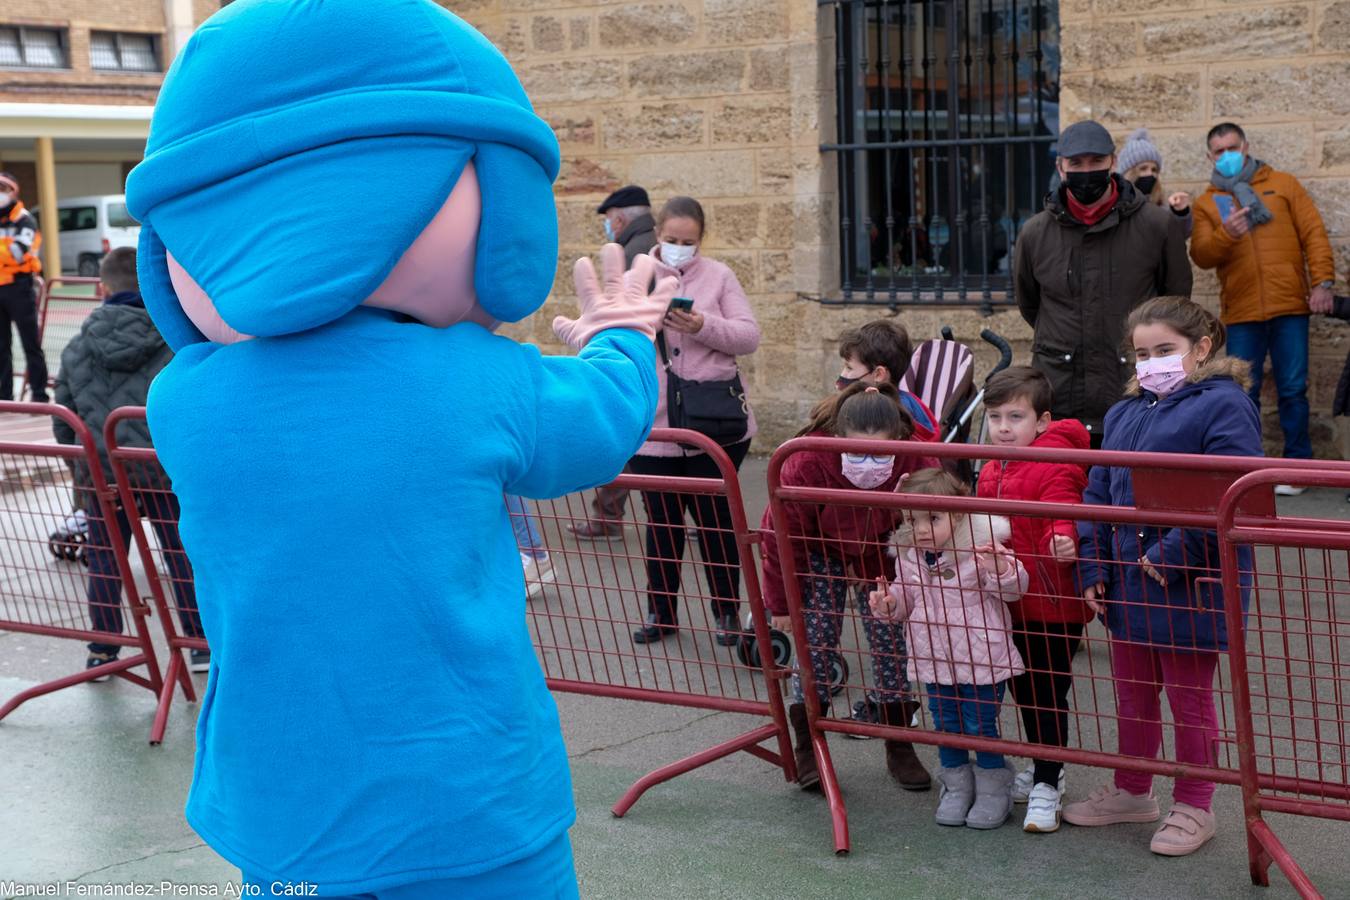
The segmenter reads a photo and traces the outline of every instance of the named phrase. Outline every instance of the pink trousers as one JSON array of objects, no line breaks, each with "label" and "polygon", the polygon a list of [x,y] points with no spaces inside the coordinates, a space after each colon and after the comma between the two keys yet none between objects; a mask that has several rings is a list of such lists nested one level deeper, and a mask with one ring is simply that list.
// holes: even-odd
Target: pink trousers
[{"label": "pink trousers", "polygon": [[[1117,709],[1120,753],[1151,759],[1158,757],[1162,744],[1161,691],[1165,689],[1172,714],[1177,761],[1213,765],[1218,732],[1214,696],[1214,680],[1219,658],[1219,652],[1192,652],[1112,640],[1112,661]],[[1176,778],[1173,799],[1209,811],[1215,786],[1212,782],[1188,778]],[[1114,780],[1116,787],[1137,795],[1148,794],[1154,776],[1136,771],[1116,770]]]}]

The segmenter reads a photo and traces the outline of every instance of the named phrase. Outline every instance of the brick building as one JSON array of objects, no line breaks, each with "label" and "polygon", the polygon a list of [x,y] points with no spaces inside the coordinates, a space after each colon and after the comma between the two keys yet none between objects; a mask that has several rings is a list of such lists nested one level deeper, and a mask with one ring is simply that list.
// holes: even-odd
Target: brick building
[{"label": "brick building", "polygon": [[[218,0],[7,0],[0,8],[0,166],[18,176],[28,205],[51,207],[55,199],[81,195],[121,193],[126,173],[142,156],[152,108],[166,68],[193,28],[222,5]],[[59,250],[59,235],[45,229],[44,263],[50,273]]]},{"label": "brick building", "polygon": [[[1166,157],[1163,180],[1169,187],[1200,191],[1209,175],[1202,139],[1210,124],[1229,117],[1248,127],[1254,154],[1300,177],[1318,203],[1336,248],[1341,276],[1350,268],[1350,0],[1119,0],[1110,4],[1081,0],[838,0],[823,4],[790,0],[439,0],[482,30],[512,61],[539,111],[557,131],[565,159],[556,188],[562,243],[555,294],[542,314],[510,330],[514,335],[556,347],[546,323],[571,304],[570,263],[602,240],[595,202],[620,183],[641,182],[658,202],[678,192],[702,199],[711,219],[705,250],[736,270],[754,305],[766,338],[745,369],[768,447],[794,431],[836,374],[835,342],[839,331],[876,316],[895,314],[921,339],[949,323],[968,344],[987,326],[1010,337],[1025,360],[1030,336],[1007,296],[1008,262],[1018,228],[1039,206],[1051,172],[1055,135],[1068,122],[1093,116],[1121,138],[1138,126],[1148,125]],[[9,0],[0,11],[0,34],[16,25],[62,30],[67,67],[15,68],[0,61],[0,159],[17,168],[35,156],[33,122],[14,128],[15,104],[88,104],[132,131],[115,109],[147,109],[161,75],[103,68],[109,33],[152,36],[161,67],[185,33],[220,5],[212,0]],[[1348,331],[1339,323],[1314,320],[1311,396],[1318,449],[1329,452],[1331,395],[1346,352]],[[98,159],[125,167],[140,154],[118,134],[95,147],[71,142],[69,154],[106,153]],[[1211,273],[1197,273],[1197,297],[1217,304],[1217,285]],[[56,138],[58,170],[66,159],[66,141]],[[1265,407],[1275,434],[1273,394]]]}]

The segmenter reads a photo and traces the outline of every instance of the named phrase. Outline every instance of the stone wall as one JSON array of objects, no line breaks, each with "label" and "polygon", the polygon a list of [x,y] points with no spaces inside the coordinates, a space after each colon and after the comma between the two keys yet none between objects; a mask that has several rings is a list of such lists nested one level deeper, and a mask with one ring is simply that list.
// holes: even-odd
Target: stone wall
[{"label": "stone wall", "polygon": [[[1256,2],[1217,0],[1120,0],[1111,4],[1066,0],[1061,5],[1063,57],[1061,124],[1092,117],[1106,124],[1121,142],[1134,127],[1149,126],[1164,156],[1163,178],[1167,187],[1202,192],[1210,173],[1203,140],[1210,126],[1220,121],[1235,120],[1247,131],[1253,155],[1298,176],[1318,205],[1337,255],[1338,292],[1345,293],[1345,276],[1350,270],[1350,2]],[[1314,317],[1309,384],[1317,455],[1335,456],[1329,411],[1350,341],[1350,328],[1344,323]],[[1279,453],[1274,389],[1267,378],[1264,402],[1268,451]],[[1217,310],[1218,284],[1212,272],[1196,272],[1196,296]]]}]

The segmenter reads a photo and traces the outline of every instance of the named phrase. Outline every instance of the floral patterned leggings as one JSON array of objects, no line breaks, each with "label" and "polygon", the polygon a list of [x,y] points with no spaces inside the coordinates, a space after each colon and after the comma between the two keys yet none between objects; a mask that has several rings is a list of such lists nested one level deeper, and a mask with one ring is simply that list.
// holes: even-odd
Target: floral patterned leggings
[{"label": "floral patterned leggings", "polygon": [[[829,688],[832,665],[840,657],[839,646],[849,588],[856,583],[848,578],[844,562],[812,551],[808,560],[812,576],[803,580],[802,598],[811,665],[821,707],[829,707],[831,696]],[[902,624],[879,619],[871,614],[867,601],[870,584],[856,586],[855,596],[871,657],[873,681],[867,692],[868,699],[877,704],[897,702],[909,695],[909,684],[906,678],[907,653]],[[793,676],[792,681],[793,700],[801,702],[804,696],[800,678]]]}]

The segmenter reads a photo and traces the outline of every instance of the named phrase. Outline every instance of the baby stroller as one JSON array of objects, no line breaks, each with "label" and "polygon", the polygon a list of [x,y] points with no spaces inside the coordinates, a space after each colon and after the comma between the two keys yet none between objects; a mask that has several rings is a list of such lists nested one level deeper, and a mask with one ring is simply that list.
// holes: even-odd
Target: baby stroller
[{"label": "baby stroller", "polygon": [[[955,341],[950,327],[943,326],[940,338],[923,342],[915,349],[909,369],[902,380],[901,387],[917,396],[935,415],[943,443],[970,442],[973,415],[983,401],[984,387],[976,390],[974,382],[974,354],[968,347]],[[979,336],[1000,351],[1000,359],[986,376],[985,382],[1012,363],[1012,348],[1004,338],[991,330],[985,328]],[[968,460],[951,460],[945,463],[954,474],[968,482],[973,479],[974,471]],[[975,442],[983,443],[985,435],[984,423],[983,419]]]},{"label": "baby stroller", "polygon": [[88,559],[86,545],[89,527],[85,511],[77,508],[71,515],[66,518],[61,526],[49,535],[49,550],[57,560],[77,561],[88,567]]}]

